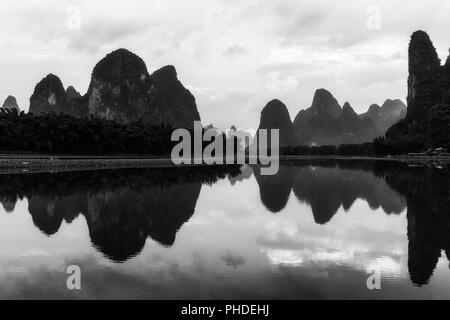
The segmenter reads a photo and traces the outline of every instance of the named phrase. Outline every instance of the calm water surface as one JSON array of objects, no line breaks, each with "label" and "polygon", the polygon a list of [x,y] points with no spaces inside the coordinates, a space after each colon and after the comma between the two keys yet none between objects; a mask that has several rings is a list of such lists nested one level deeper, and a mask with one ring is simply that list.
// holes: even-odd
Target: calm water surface
[{"label": "calm water surface", "polygon": [[[450,253],[450,170],[446,168],[412,167],[402,164],[374,162],[328,162],[285,164],[276,176],[261,176],[258,167],[189,169],[182,168],[127,170],[40,174],[21,174],[0,176],[0,282],[0,298],[127,299],[303,299],[450,298],[450,274],[448,257]],[[79,265],[82,271],[82,291],[68,291],[66,285],[68,265]],[[369,291],[366,285],[371,270],[381,270],[381,290]]]}]

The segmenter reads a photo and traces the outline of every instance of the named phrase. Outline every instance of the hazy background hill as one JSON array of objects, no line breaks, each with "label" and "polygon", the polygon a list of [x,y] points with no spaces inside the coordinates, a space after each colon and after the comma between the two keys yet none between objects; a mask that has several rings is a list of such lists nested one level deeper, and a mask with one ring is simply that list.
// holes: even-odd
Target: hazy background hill
[{"label": "hazy background hill", "polygon": [[327,89],[317,89],[310,107],[299,112],[292,123],[287,109],[281,101],[277,100],[271,101],[262,111],[259,129],[280,129],[280,146],[320,146],[329,145],[338,146],[342,144],[359,144],[373,141],[377,137],[383,136],[388,128],[402,119],[406,114],[406,106],[399,100],[386,100],[382,107],[373,104],[366,113],[358,115],[348,101],[342,107],[334,96]]}]

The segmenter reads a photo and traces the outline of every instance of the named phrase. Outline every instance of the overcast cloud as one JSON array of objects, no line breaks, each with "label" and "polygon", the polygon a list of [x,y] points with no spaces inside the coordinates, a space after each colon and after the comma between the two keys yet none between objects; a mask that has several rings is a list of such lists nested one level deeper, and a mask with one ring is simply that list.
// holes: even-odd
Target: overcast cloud
[{"label": "overcast cloud", "polygon": [[[11,94],[17,97],[21,109],[28,110],[29,98],[37,82],[50,72],[58,75],[65,86],[72,85],[80,92],[86,92],[93,66],[107,53],[122,46],[143,57],[150,71],[168,64],[176,65],[180,79],[196,96],[200,112],[205,124],[212,123],[219,127],[226,128],[233,124],[244,129],[257,127],[261,110],[270,99],[277,98],[285,102],[293,119],[299,110],[310,106],[315,89],[324,87],[330,90],[341,104],[348,100],[358,112],[364,112],[371,103],[381,103],[388,98],[399,98],[405,101],[407,72],[407,47],[411,33],[419,29],[427,31],[435,44],[442,60],[446,59],[450,45],[450,4],[449,0],[405,1],[350,0],[346,1],[197,0],[189,1],[155,0],[84,0],[80,1],[52,0],[1,0],[0,8],[0,100]],[[70,27],[73,8],[81,10],[80,29]],[[367,28],[369,23],[378,9],[380,13],[380,28]]]}]

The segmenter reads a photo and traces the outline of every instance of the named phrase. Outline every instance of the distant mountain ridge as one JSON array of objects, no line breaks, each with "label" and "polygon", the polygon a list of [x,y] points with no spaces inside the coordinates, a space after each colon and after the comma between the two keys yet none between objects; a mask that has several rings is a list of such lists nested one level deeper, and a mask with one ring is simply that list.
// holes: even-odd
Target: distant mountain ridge
[{"label": "distant mountain ridge", "polygon": [[341,107],[334,96],[327,90],[322,88],[316,91],[310,108],[299,111],[292,123],[286,106],[279,100],[272,100],[262,109],[259,129],[280,129],[280,147],[311,146],[318,146],[331,145],[338,146],[342,144],[359,144],[373,141],[377,137],[383,136],[387,129],[394,124],[403,119],[406,113],[406,107],[401,100],[386,100],[383,106],[371,105],[366,113],[358,115],[348,101]]},{"label": "distant mountain ridge", "polygon": [[341,115],[337,121],[340,135],[341,143],[339,144],[355,144],[367,142],[371,142],[375,138],[382,135],[380,131],[373,122],[372,120],[368,119],[361,119],[348,102],[346,102],[343,107]]},{"label": "distant mountain ridge", "polygon": [[5,100],[1,108],[4,109],[15,110],[20,111],[20,109],[18,105],[17,101],[15,97],[10,95]]},{"label": "distant mountain ridge", "polygon": [[337,119],[340,115],[342,111],[338,101],[334,98],[330,92],[324,89],[318,89],[315,93],[312,105],[311,107],[305,110],[301,110],[298,114],[294,120],[294,127],[298,130],[307,125],[314,117],[318,117],[323,120]]},{"label": "distant mountain ridge", "polygon": [[293,123],[297,144],[302,145],[329,145],[354,144],[368,142],[382,134],[380,131],[370,119],[362,118],[356,114],[354,110],[347,101],[342,109],[338,102],[328,90],[324,89],[318,89],[315,93],[311,107],[305,110],[301,110],[296,117]]},{"label": "distant mountain ridge", "polygon": [[360,115],[362,119],[370,119],[375,125],[382,133],[384,135],[389,128],[398,122],[406,117],[406,113],[407,109],[406,105],[399,99],[393,100],[389,99],[384,102],[382,106],[376,104],[370,105],[368,112]]},{"label": "distant mountain ridge", "polygon": [[68,86],[66,90],[66,97],[67,103],[69,103],[73,100],[76,99],[81,98],[81,94],[72,86]]}]

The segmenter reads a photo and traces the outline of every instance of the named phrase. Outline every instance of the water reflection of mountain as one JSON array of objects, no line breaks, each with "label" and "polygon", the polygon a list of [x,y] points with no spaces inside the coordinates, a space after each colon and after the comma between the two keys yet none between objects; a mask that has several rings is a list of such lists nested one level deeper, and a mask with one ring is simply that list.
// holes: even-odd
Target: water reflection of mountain
[{"label": "water reflection of mountain", "polygon": [[308,204],[311,208],[316,222],[322,224],[328,223],[342,206],[347,212],[358,198],[368,202],[372,209],[382,208],[388,214],[394,213],[398,214],[402,212],[406,205],[405,199],[396,191],[391,188],[382,177],[377,176],[367,168],[359,164],[331,162],[329,161],[318,164],[303,163],[281,166],[278,174],[273,176],[260,176],[260,168],[254,167],[255,176],[260,188],[261,201],[271,211],[275,213],[281,211],[286,205],[292,189],[298,201]]},{"label": "water reflection of mountain", "polygon": [[228,176],[234,176],[240,171],[235,167],[218,167],[184,168],[170,168],[60,173],[48,174],[6,175],[0,177],[0,199],[9,205],[24,197],[28,198],[30,214],[34,223],[44,234],[51,235],[57,233],[63,221],[70,223],[80,214],[84,215],[87,222],[91,240],[94,246],[113,261],[124,261],[137,254],[143,249],[146,239],[150,237],[164,245],[169,246],[173,245],[178,230],[194,213],[198,197],[203,183],[211,184]]},{"label": "water reflection of mountain", "polygon": [[274,213],[282,211],[288,202],[294,181],[293,171],[295,167],[287,166],[280,166],[278,173],[275,175],[261,175],[261,168],[255,166],[253,169],[254,174],[259,186],[261,201],[267,209]]},{"label": "water reflection of mountain", "polygon": [[450,168],[443,169],[428,167],[416,167],[410,168],[403,166],[398,166],[393,170],[387,170],[384,172],[386,181],[391,186],[406,196],[408,209],[407,216],[408,224],[409,254],[408,265],[412,282],[417,285],[423,285],[428,283],[435,269],[442,250],[446,252],[447,259],[450,259]]},{"label": "water reflection of mountain", "polygon": [[[63,221],[70,223],[81,214],[86,218],[92,243],[113,261],[124,261],[140,252],[148,236],[166,246],[171,246],[175,240],[176,233],[193,214],[203,182],[211,184],[222,178],[229,177],[231,184],[248,179],[253,171],[260,190],[261,201],[272,213],[280,212],[286,205],[292,192],[296,200],[310,205],[316,223],[321,224],[329,223],[340,207],[347,211],[358,198],[366,201],[372,209],[381,209],[388,214],[398,214],[407,207],[407,230],[409,242],[409,271],[412,282],[417,285],[423,285],[429,282],[443,250],[450,259],[450,168],[412,167],[396,162],[322,161],[314,163],[301,162],[290,165],[283,165],[276,176],[262,176],[258,167],[248,167],[238,177],[236,168],[222,167],[149,169],[41,174],[11,175],[0,176],[0,200],[6,212],[12,212],[18,199],[28,198],[30,214],[36,227],[49,236],[58,232]],[[224,261],[228,264],[240,264],[239,260],[225,256]]]},{"label": "water reflection of mountain", "polygon": [[409,243],[409,270],[412,282],[417,285],[423,285],[428,283],[435,269],[442,250],[446,251],[446,256],[450,261],[450,168],[420,167],[410,167],[405,164],[396,162],[352,161],[323,161],[312,164],[303,162],[285,166],[277,175],[264,179],[260,176],[258,167],[254,167],[255,176],[260,188],[261,201],[271,212],[279,212],[286,206],[291,188],[299,201],[306,203],[311,207],[316,223],[324,224],[330,221],[341,206],[347,211],[357,199],[365,200],[373,210],[380,208],[387,214],[399,214],[407,207],[407,228]]},{"label": "water reflection of mountain", "polygon": [[374,175],[373,173],[359,169],[353,169],[337,167],[297,167],[295,174],[295,181],[293,189],[295,195],[300,201],[308,203],[312,209],[315,221],[320,224],[324,224],[330,221],[342,205],[345,211],[349,210],[357,199],[365,200],[371,208],[375,210],[381,207],[386,214],[398,214],[402,212],[406,205],[405,198],[388,186],[385,180]]},{"label": "water reflection of mountain", "polygon": [[240,170],[241,171],[238,175],[234,176],[229,176],[229,180],[231,185],[233,186],[240,182],[242,182],[249,179],[253,176],[253,170],[251,166],[247,165],[243,165]]}]

